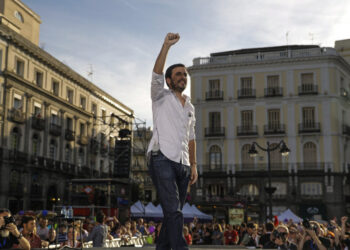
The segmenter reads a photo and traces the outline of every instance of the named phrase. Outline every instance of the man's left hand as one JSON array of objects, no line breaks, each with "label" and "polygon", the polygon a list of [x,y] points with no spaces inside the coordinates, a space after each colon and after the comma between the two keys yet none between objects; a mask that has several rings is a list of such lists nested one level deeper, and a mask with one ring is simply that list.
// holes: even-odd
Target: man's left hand
[{"label": "man's left hand", "polygon": [[198,175],[197,171],[197,167],[196,165],[192,165],[191,168],[190,184],[191,185],[192,185],[197,181]]},{"label": "man's left hand", "polygon": [[20,232],[18,230],[16,225],[12,223],[11,223],[7,225],[6,224],[6,229],[9,230],[10,233],[17,238],[18,237],[20,236]]}]

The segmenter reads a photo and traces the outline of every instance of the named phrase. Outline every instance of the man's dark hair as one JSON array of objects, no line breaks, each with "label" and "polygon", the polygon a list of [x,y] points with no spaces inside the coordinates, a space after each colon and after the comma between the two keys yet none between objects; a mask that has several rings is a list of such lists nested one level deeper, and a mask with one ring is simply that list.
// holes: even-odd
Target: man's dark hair
[{"label": "man's dark hair", "polygon": [[266,230],[266,231],[271,232],[274,230],[274,224],[272,222],[268,222],[265,224]]},{"label": "man's dark hair", "polygon": [[103,223],[105,216],[103,212],[98,212],[100,213],[97,213],[96,217],[96,221],[101,224]]},{"label": "man's dark hair", "polygon": [[31,221],[35,220],[35,217],[31,216],[23,216],[22,219],[22,224],[26,224]]},{"label": "man's dark hair", "polygon": [[177,63],[179,64],[174,64],[168,67],[165,74],[165,79],[170,78],[171,78],[172,72],[174,68],[179,67],[185,67],[185,65],[183,64]]},{"label": "man's dark hair", "polygon": [[0,213],[5,213],[3,212],[11,213],[9,209],[5,208],[0,208]]},{"label": "man's dark hair", "polygon": [[254,229],[255,227],[254,223],[249,222],[248,224],[247,222],[247,228],[249,228]]}]

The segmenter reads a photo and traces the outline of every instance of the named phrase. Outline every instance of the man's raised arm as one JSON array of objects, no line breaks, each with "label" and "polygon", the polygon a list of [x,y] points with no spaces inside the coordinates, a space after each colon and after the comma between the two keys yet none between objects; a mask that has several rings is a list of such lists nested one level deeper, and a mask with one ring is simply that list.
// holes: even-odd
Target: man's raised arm
[{"label": "man's raised arm", "polygon": [[158,74],[163,74],[163,71],[167,55],[168,51],[172,45],[176,43],[180,38],[179,34],[177,33],[168,33],[165,38],[163,45],[159,54],[157,58],[154,66],[153,71]]}]

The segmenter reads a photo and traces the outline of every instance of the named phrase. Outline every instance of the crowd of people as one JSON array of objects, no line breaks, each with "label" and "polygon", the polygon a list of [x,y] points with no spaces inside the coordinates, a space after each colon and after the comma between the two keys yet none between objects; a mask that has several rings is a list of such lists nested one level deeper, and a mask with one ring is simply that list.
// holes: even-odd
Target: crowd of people
[{"label": "crowd of people", "polygon": [[[305,220],[301,223],[295,223],[291,220],[282,222],[275,221],[262,224],[251,222],[238,225],[230,225],[223,220],[219,222],[215,220],[203,223],[195,219],[191,222],[184,225],[183,234],[188,245],[235,245],[244,248],[284,249],[299,250],[318,250],[334,249],[338,250],[349,249],[350,243],[350,223],[347,222],[348,217],[343,216],[338,224],[336,218],[326,223]],[[162,224],[140,218],[133,220],[128,220],[124,223],[120,223],[116,217],[107,217],[100,211],[95,218],[89,217],[82,221],[63,220],[58,224],[44,216],[35,216],[28,214],[11,216],[11,212],[6,209],[0,209],[0,249],[9,248],[20,248],[24,249],[35,248],[45,248],[52,244],[71,247],[80,247],[82,243],[92,241],[93,247],[104,247],[106,240],[118,239],[126,246],[133,237],[144,238],[148,244],[156,244],[158,239]]]}]

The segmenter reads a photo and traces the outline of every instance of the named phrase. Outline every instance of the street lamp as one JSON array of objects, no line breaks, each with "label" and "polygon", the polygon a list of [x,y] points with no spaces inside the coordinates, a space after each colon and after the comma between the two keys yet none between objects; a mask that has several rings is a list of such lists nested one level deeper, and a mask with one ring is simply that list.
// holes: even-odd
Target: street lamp
[{"label": "street lamp", "polygon": [[280,148],[280,152],[283,157],[288,156],[290,150],[286,145],[286,143],[282,140],[276,145],[272,146],[269,141],[266,142],[267,146],[266,148],[261,147],[257,142],[253,142],[249,151],[248,152],[250,156],[251,157],[255,157],[258,155],[258,151],[257,151],[255,146],[256,146],[263,151],[267,152],[268,170],[268,185],[267,189],[265,186],[265,190],[269,195],[269,218],[272,222],[272,194],[275,192],[276,188],[271,186],[271,172],[270,153]]}]

